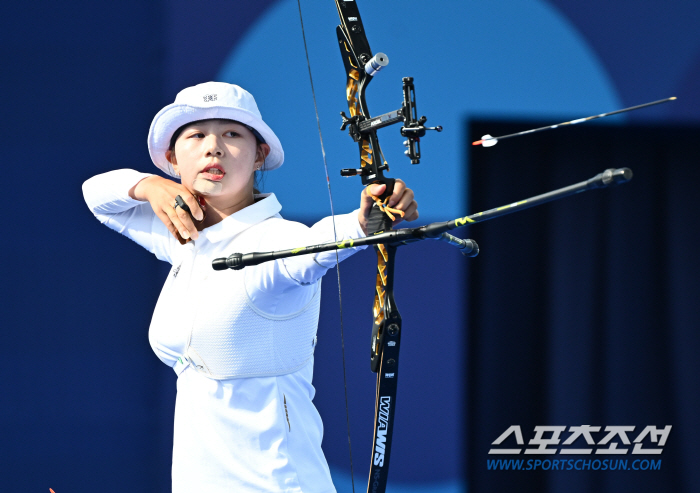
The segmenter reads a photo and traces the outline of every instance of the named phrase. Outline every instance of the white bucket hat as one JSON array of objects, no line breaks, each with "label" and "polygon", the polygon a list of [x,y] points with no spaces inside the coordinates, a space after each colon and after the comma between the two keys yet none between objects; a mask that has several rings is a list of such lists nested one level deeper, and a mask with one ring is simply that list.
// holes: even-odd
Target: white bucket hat
[{"label": "white bucket hat", "polygon": [[149,153],[155,165],[171,176],[177,176],[170,162],[166,159],[165,154],[169,147],[172,136],[180,127],[191,122],[209,119],[227,119],[237,121],[256,130],[271,148],[262,170],[272,170],[281,166],[284,160],[284,152],[278,138],[263,120],[253,97],[250,93],[236,85],[220,82],[208,82],[186,88],[177,94],[175,102],[165,107],[155,116],[150,128],[148,138]]}]

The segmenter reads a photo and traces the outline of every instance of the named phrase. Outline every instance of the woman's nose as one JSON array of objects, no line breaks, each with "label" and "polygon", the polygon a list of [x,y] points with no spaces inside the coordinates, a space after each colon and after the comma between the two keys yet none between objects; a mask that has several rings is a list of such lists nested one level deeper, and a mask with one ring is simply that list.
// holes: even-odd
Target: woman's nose
[{"label": "woman's nose", "polygon": [[223,155],[223,149],[215,135],[209,135],[206,140],[207,144],[207,155],[215,156],[219,156],[219,157]]}]

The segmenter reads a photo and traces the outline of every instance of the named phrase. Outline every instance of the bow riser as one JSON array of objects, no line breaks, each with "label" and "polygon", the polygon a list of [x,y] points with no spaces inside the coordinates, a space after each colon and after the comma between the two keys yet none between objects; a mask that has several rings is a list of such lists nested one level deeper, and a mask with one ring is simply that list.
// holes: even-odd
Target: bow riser
[{"label": "bow riser", "polygon": [[379,164],[377,160],[381,154],[376,129],[360,132],[360,123],[371,119],[366,103],[365,92],[373,77],[366,72],[364,65],[373,57],[365,36],[359,12],[354,2],[336,2],[342,25],[336,28],[339,45],[347,77],[346,86],[346,95],[349,109],[350,119],[345,119],[342,129],[349,123],[351,137],[358,143],[360,155],[360,173],[352,172],[345,175],[360,174],[363,185],[378,184],[387,184],[387,189],[379,198],[383,199],[391,195],[393,191],[393,183],[389,184],[383,174],[383,170],[388,169],[387,163]]}]

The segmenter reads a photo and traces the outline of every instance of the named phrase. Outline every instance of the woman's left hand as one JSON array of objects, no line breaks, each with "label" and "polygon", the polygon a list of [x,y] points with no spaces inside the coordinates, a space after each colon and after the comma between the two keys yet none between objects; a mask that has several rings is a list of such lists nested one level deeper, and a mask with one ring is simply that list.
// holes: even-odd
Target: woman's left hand
[{"label": "woman's left hand", "polygon": [[[419,217],[417,202],[414,199],[414,192],[401,180],[396,178],[392,195],[389,198],[387,205],[392,208],[404,211],[404,217],[394,214],[397,219],[393,222],[394,226],[403,220],[412,221]],[[367,234],[367,222],[372,207],[375,202],[369,195],[368,191],[375,196],[379,196],[386,190],[386,185],[382,184],[373,184],[366,188],[362,191],[360,209],[358,217],[361,226],[365,234]]]}]

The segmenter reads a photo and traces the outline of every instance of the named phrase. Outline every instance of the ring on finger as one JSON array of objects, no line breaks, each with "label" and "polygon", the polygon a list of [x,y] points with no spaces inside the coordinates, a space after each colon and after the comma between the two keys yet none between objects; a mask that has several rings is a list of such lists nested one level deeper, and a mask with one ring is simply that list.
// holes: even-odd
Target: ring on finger
[{"label": "ring on finger", "polygon": [[178,206],[181,208],[185,211],[191,214],[189,206],[188,206],[179,194],[175,198],[175,205],[172,207],[177,208]]}]

